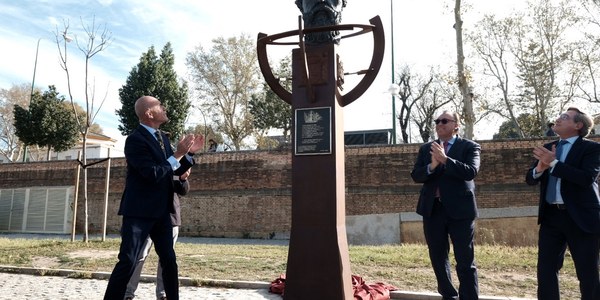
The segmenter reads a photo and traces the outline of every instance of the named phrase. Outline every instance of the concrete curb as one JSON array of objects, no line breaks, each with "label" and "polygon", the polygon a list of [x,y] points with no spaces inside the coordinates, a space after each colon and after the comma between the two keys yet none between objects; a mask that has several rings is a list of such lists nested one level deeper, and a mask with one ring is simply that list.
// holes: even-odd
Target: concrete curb
[{"label": "concrete curb", "polygon": [[[95,272],[75,270],[26,267],[4,266],[0,265],[0,272],[5,273],[12,273],[43,276],[60,276],[72,278],[89,279],[108,280],[111,274],[108,272]],[[197,279],[186,277],[180,277],[179,280],[182,286],[216,287],[225,288],[248,289],[269,289],[270,283],[258,281],[241,281],[208,279]],[[442,299],[440,295],[436,293],[426,293],[403,291],[390,291],[390,298],[398,300],[438,300]],[[535,299],[508,297],[480,296],[479,300],[533,300]],[[139,281],[146,282],[156,282],[156,277],[152,275],[142,275]]]}]

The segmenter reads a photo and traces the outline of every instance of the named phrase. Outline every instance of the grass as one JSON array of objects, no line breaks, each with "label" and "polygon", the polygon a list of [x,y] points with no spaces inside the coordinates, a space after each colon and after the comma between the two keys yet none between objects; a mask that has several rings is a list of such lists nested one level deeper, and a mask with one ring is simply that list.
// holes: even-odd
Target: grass
[{"label": "grass", "polygon": [[[180,276],[202,279],[261,281],[270,282],[286,271],[288,246],[176,243]],[[101,271],[110,272],[116,262],[116,255],[119,248],[120,239],[109,239],[105,242],[93,241],[86,243],[79,241],[72,242],[59,239],[29,239],[0,237],[0,265],[24,267],[45,267],[86,271]],[[436,290],[435,278],[429,262],[426,245],[417,244],[370,246],[349,246],[352,273],[361,276],[369,283],[382,282],[396,286],[400,289],[418,292],[432,292]],[[512,247],[492,245],[476,245],[476,254],[479,276],[480,293],[484,295],[535,298],[536,292],[536,271],[537,247]],[[580,298],[577,280],[571,258],[567,257],[560,275],[562,297],[566,299]],[[152,253],[146,262],[144,273],[154,274],[157,262],[156,254]]]}]

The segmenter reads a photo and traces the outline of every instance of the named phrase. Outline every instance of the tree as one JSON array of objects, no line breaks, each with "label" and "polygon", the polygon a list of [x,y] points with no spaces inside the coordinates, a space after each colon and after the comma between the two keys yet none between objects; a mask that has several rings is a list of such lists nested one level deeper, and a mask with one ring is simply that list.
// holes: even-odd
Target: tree
[{"label": "tree", "polygon": [[511,40],[515,30],[522,25],[522,18],[518,17],[513,17],[497,20],[493,15],[486,15],[481,21],[476,24],[476,30],[467,37],[472,44],[476,54],[483,63],[483,75],[491,79],[493,83],[492,89],[497,91],[500,95],[501,101],[482,101],[482,106],[486,111],[491,112],[508,119],[513,123],[514,129],[520,137],[525,137],[525,132],[521,129],[517,120],[517,111],[520,106],[515,105],[515,100],[511,94],[512,87],[509,83],[513,77],[512,64],[509,65]]},{"label": "tree", "polygon": [[399,88],[398,96],[400,103],[400,112],[397,117],[399,122],[403,141],[405,143],[409,143],[409,134],[408,130],[412,117],[412,111],[414,106],[423,99],[434,79],[433,72],[428,78],[424,79],[417,75],[412,75],[409,66],[405,65],[399,74],[397,83]]},{"label": "tree", "polygon": [[6,158],[10,162],[14,162],[19,160],[23,154],[24,147],[22,142],[18,138],[14,124],[14,106],[18,105],[23,108],[28,109],[30,99],[31,87],[29,84],[22,84],[20,85],[14,85],[9,89],[0,89],[0,154]]},{"label": "tree", "polygon": [[[503,122],[500,127],[498,133],[493,135],[493,139],[508,139],[512,138],[535,137],[540,137],[544,135],[539,133],[539,126],[537,118],[533,114],[525,113],[518,116],[517,119],[518,124],[516,125],[510,120]],[[522,136],[522,133],[525,133],[525,136]]]},{"label": "tree", "polygon": [[[85,115],[82,122],[77,118],[79,133],[82,139],[82,144],[81,163],[83,167],[83,187],[84,209],[84,242],[88,242],[88,207],[87,174],[87,137],[95,118],[99,112],[107,96],[105,94],[98,105],[96,97],[96,89],[95,84],[90,84],[89,73],[91,61],[98,53],[106,50],[111,40],[111,34],[104,25],[103,29],[95,24],[95,16],[89,25],[84,24],[83,19],[81,21],[85,38],[81,40],[75,36],[75,42],[78,50],[83,54],[85,71],[84,72],[83,81],[79,82],[83,88],[83,96],[77,99],[85,99]],[[76,80],[73,80],[70,74],[68,58],[68,49],[67,45],[71,40],[69,29],[69,23],[65,21],[62,31],[56,28],[55,35],[56,44],[59,52],[60,66],[65,72],[67,80],[68,93],[72,109],[73,115],[77,115],[77,111],[75,107],[75,96],[73,95],[72,86]]]},{"label": "tree", "polygon": [[457,79],[458,87],[462,95],[463,111],[462,115],[464,123],[464,136],[469,139],[473,139],[473,129],[475,122],[475,117],[473,107],[473,94],[469,85],[465,69],[465,59],[463,47],[463,36],[462,32],[463,28],[463,22],[461,16],[461,0],[455,0],[454,14],[455,20],[454,28],[456,32],[457,58]]},{"label": "tree", "polygon": [[424,83],[428,82],[426,89],[423,89],[423,95],[420,101],[415,103],[415,107],[416,113],[412,117],[419,131],[419,134],[423,142],[427,142],[434,138],[434,120],[439,112],[440,109],[458,101],[458,95],[459,93],[453,80],[450,80],[438,71],[432,71],[431,75],[432,81],[424,81]]},{"label": "tree", "polygon": [[[261,131],[267,131],[270,129],[281,129],[285,140],[287,141],[289,133],[292,127],[292,122],[291,109],[290,105],[281,99],[271,90],[267,83],[263,84],[262,93],[251,95],[251,99],[249,104],[251,113],[253,117],[253,124],[255,128]],[[291,90],[291,80],[286,80],[291,78],[291,59],[289,56],[280,61],[278,69],[274,71],[275,76],[283,79],[282,86],[289,91]],[[262,136],[263,134],[258,135]]]},{"label": "tree", "polygon": [[563,110],[568,102],[572,101],[574,97],[573,91],[578,82],[577,70],[569,65],[572,60],[574,45],[571,41],[567,40],[569,30],[577,24],[578,20],[572,7],[569,2],[562,2],[554,6],[550,0],[541,0],[533,5],[531,23],[519,27],[515,34],[516,42],[512,51],[515,58],[518,73],[520,97],[518,105],[528,108],[537,118],[540,132],[544,132],[549,116]]},{"label": "tree", "polygon": [[204,136],[206,141],[204,147],[204,151],[207,151],[209,146],[208,142],[210,138],[211,139],[218,143],[222,143],[223,142],[223,138],[221,134],[220,133],[216,133],[212,128],[212,127],[204,125],[205,124],[196,124],[198,125],[192,127],[188,127],[185,132],[196,134],[200,134]]},{"label": "tree", "polygon": [[169,122],[163,125],[161,129],[171,133],[171,140],[177,140],[184,130],[186,118],[189,112],[191,105],[189,100],[187,83],[184,81],[179,82],[174,67],[175,60],[171,44],[167,43],[163,48],[159,57],[156,56],[154,46],[151,46],[146,53],[143,53],[137,66],[133,67],[129,74],[125,84],[119,90],[119,95],[122,106],[115,111],[119,117],[121,124],[117,127],[123,135],[128,135],[139,126],[139,120],[135,113],[134,104],[137,99],[145,95],[150,95],[159,99],[168,112]]},{"label": "tree", "polygon": [[[86,113],[83,107],[77,103],[74,103],[73,107],[72,108],[74,109],[78,119],[79,119],[79,125],[85,124]],[[103,128],[97,123],[95,122],[90,125],[89,130],[92,133],[103,134]],[[83,129],[84,128],[79,128],[80,133]]]},{"label": "tree", "polygon": [[35,145],[47,148],[47,160],[50,160],[50,150],[52,149],[58,152],[67,150],[75,145],[78,140],[77,122],[75,116],[70,110],[65,101],[65,97],[59,95],[54,86],[49,86],[49,89],[42,94],[38,92],[34,92],[30,106],[26,109],[18,105],[14,105],[14,126],[16,130],[16,134],[25,145]]},{"label": "tree", "polygon": [[196,90],[208,109],[213,121],[217,126],[217,130],[225,135],[231,142],[236,150],[241,149],[245,138],[251,135],[254,129],[251,114],[249,108],[249,103],[253,94],[257,93],[260,82],[260,77],[255,46],[255,41],[245,34],[238,37],[232,37],[227,39],[220,37],[212,40],[213,45],[211,49],[206,50],[200,45],[192,52],[188,53],[186,63],[194,81]]},{"label": "tree", "polygon": [[585,20],[589,30],[584,31],[585,38],[576,49],[575,53],[577,57],[576,61],[583,70],[583,74],[584,80],[577,86],[583,95],[580,97],[592,103],[600,103],[600,77],[599,73],[600,67],[600,34],[598,34],[600,27],[600,0],[588,1],[590,0],[582,0],[582,5],[586,13],[584,20]]}]

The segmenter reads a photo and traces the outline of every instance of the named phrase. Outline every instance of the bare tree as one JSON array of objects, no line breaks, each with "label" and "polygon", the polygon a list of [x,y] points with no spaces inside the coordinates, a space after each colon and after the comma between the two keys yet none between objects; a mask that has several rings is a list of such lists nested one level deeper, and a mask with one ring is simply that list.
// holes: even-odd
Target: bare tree
[{"label": "bare tree", "polygon": [[458,87],[462,95],[463,109],[463,113],[462,115],[464,123],[464,136],[470,140],[473,136],[473,130],[475,122],[475,116],[473,106],[473,94],[469,85],[465,68],[465,59],[463,47],[463,22],[461,16],[461,0],[455,0],[454,14],[455,22],[454,27],[456,34],[457,60],[457,72],[458,70],[457,79]]},{"label": "bare tree", "polygon": [[[82,139],[82,147],[81,164],[83,167],[83,187],[84,209],[84,242],[88,242],[88,202],[87,179],[87,156],[86,152],[87,144],[87,136],[96,116],[99,112],[107,96],[106,93],[101,100],[97,104],[95,84],[94,81],[90,79],[89,68],[93,57],[107,48],[111,40],[111,32],[107,30],[106,25],[102,26],[95,25],[95,16],[90,24],[86,25],[82,18],[81,21],[82,28],[85,34],[85,38],[81,40],[74,36],[74,38],[77,48],[84,56],[85,70],[83,81],[79,83],[84,87],[82,96],[77,99],[85,98],[85,116],[82,124],[81,118],[75,118],[77,119]],[[67,44],[73,39],[70,34],[68,21],[65,21],[62,31],[56,28],[55,36],[60,58],[60,65],[66,74],[67,80],[69,98],[73,109],[73,113],[77,114],[74,97],[72,89],[73,80],[70,75],[70,71],[68,67],[68,49]]]},{"label": "bare tree", "polygon": [[419,131],[419,134],[423,142],[427,142],[433,138],[434,138],[434,120],[439,112],[442,108],[452,104],[456,105],[458,101],[458,96],[459,92],[452,80],[448,80],[448,78],[439,72],[432,70],[430,75],[429,80],[420,82],[416,89],[424,91],[420,100],[421,101],[416,102],[415,109],[416,113],[412,114],[412,118],[416,125]]},{"label": "bare tree", "polygon": [[514,125],[520,137],[526,137],[517,120],[519,114],[518,107],[515,107],[515,101],[511,95],[512,86],[509,84],[514,74],[512,69],[514,66],[510,60],[510,52],[511,39],[516,27],[522,26],[522,19],[519,17],[497,20],[494,15],[487,15],[476,25],[476,29],[473,34],[468,35],[468,39],[479,59],[483,62],[484,68],[483,75],[489,78],[494,82],[493,89],[497,90],[501,96],[501,101],[490,101],[486,99],[482,99],[481,106],[487,111],[501,116],[510,120]]},{"label": "bare tree", "polygon": [[212,49],[206,50],[200,45],[195,51],[188,53],[186,63],[190,71],[195,88],[205,105],[209,110],[212,120],[217,126],[217,131],[224,133],[238,151],[243,145],[243,140],[252,134],[254,130],[249,105],[251,96],[259,92],[260,74],[258,66],[254,41],[248,35],[242,35],[238,37],[225,38],[221,37],[212,40],[213,44]]},{"label": "bare tree", "polygon": [[397,82],[399,89],[398,96],[400,104],[400,110],[397,117],[399,122],[403,141],[405,143],[410,143],[410,134],[408,131],[410,123],[412,120],[412,111],[415,104],[422,100],[425,94],[428,90],[434,78],[432,73],[428,78],[423,78],[416,74],[412,74],[409,66],[405,65],[401,70]]},{"label": "bare tree", "polygon": [[30,99],[30,85],[26,84],[22,84],[20,85],[14,85],[9,89],[0,89],[0,154],[10,162],[17,161],[24,153],[24,145],[18,138],[16,134],[16,129],[14,125],[14,117],[13,108],[16,104],[22,107],[27,107]]},{"label": "bare tree", "polygon": [[551,0],[540,0],[531,6],[531,23],[517,27],[515,31],[515,41],[511,50],[516,60],[516,65],[518,69],[518,77],[521,81],[520,92],[520,101],[518,105],[529,108],[537,118],[540,132],[544,132],[549,116],[563,110],[565,105],[574,99],[574,88],[578,83],[579,77],[576,70],[569,66],[573,51],[573,43],[566,39],[568,31],[578,22],[570,2],[562,2],[557,5],[553,5]]},{"label": "bare tree", "polygon": [[585,39],[576,49],[576,61],[583,70],[583,78],[577,86],[582,94],[581,98],[593,103],[600,103],[600,83],[597,81],[600,80],[600,34],[597,33],[600,31],[600,0],[593,1],[587,0],[582,0],[582,6],[585,12],[585,16],[586,28],[589,30],[584,30]]}]

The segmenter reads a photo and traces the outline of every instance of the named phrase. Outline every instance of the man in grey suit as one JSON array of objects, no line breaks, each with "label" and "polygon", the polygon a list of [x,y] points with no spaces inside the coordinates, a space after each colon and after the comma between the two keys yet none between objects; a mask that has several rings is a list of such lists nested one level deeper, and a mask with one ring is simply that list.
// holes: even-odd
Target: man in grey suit
[{"label": "man in grey suit", "polygon": [[[457,113],[445,111],[435,120],[438,140],[427,143],[421,146],[411,175],[414,181],[423,184],[417,206],[417,213],[423,216],[423,226],[425,238],[428,246],[431,263],[437,280],[438,290],[443,299],[456,299],[467,300],[478,299],[478,287],[477,270],[474,257],[474,220],[478,215],[475,197],[475,188],[474,179],[479,172],[481,146],[470,140],[459,137],[460,119]],[[452,285],[450,264],[448,254],[450,249],[449,238],[452,242],[457,264],[456,269],[460,284],[458,290]]]},{"label": "man in grey suit", "polygon": [[600,200],[597,180],[600,173],[600,143],[585,139],[593,127],[592,118],[575,107],[570,107],[556,119],[553,129],[560,139],[532,149],[536,160],[526,174],[526,181],[530,186],[540,183],[539,213],[538,217],[539,229],[537,274],[538,280],[538,299],[551,300],[560,300],[558,275],[563,263],[567,247],[574,262],[581,293],[581,300],[600,300],[599,258],[600,252]]}]

